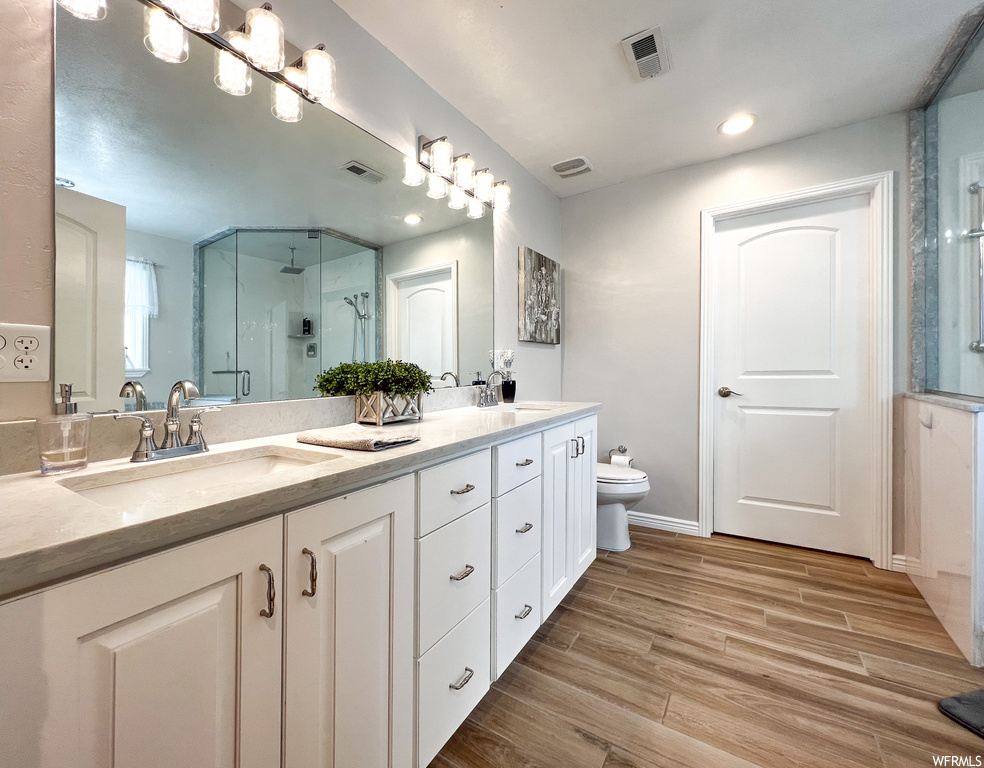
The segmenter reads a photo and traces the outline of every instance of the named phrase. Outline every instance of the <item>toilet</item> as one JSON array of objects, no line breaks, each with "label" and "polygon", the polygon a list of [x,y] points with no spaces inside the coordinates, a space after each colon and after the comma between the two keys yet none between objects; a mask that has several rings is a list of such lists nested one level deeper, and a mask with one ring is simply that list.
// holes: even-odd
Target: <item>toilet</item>
[{"label": "toilet", "polygon": [[598,463],[597,483],[598,505],[597,521],[598,527],[597,548],[614,551],[623,551],[631,548],[628,525],[628,511],[646,497],[650,489],[648,478],[645,472],[626,466]]}]

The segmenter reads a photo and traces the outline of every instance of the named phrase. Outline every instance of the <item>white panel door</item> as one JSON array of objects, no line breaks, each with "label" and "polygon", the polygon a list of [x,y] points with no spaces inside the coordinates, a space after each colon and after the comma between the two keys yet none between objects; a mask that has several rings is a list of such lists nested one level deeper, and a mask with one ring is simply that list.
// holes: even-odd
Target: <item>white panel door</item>
[{"label": "white panel door", "polygon": [[56,240],[55,319],[54,337],[57,345],[54,361],[55,383],[73,383],[73,400],[82,404],[81,410],[105,410],[122,407],[118,393],[125,379],[124,336],[124,306],[126,250],[126,209],[122,206],[56,186],[55,236]]},{"label": "white panel door", "polygon": [[287,515],[285,699],[285,765],[289,768],[399,768],[411,765],[413,716],[414,478],[409,476]]},{"label": "white panel door", "polygon": [[873,350],[869,349],[869,268],[872,261],[867,194],[730,219],[716,225],[711,254],[716,275],[713,291],[715,389],[726,386],[735,394],[716,397],[714,452],[714,531],[861,556],[869,556],[875,501],[871,467],[876,449],[873,425],[875,403],[869,398]]},{"label": "white panel door", "polygon": [[[4,764],[42,768],[173,768],[177,766],[266,768],[280,764],[281,659],[282,638],[279,576],[282,572],[282,520],[277,518],[140,560],[0,607],[0,665],[5,693],[0,699],[0,741]],[[268,608],[268,576],[259,566],[266,565],[277,579],[272,617],[259,615]]]},{"label": "white panel door", "polygon": [[575,422],[576,438],[579,444],[579,456],[574,462],[574,483],[575,489],[572,499],[573,507],[574,580],[579,579],[595,559],[597,552],[597,417],[591,416]]},{"label": "white panel door", "polygon": [[575,493],[573,468],[577,442],[574,424],[567,424],[545,431],[543,437],[542,487],[543,491],[542,554],[542,617],[545,621],[576,582],[574,555],[574,524],[572,499]]},{"label": "white panel door", "polygon": [[387,331],[387,356],[395,359],[412,360],[435,378],[447,371],[457,371],[458,336],[457,319],[457,262],[443,264],[387,275],[387,285],[389,320]]}]

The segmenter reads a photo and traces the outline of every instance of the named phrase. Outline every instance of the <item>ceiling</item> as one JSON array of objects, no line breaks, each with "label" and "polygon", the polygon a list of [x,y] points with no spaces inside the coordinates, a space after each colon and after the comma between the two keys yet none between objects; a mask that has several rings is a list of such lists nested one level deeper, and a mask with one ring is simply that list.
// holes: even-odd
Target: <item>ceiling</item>
[{"label": "ceiling", "polygon": [[[554,192],[565,197],[667,169],[702,162],[909,108],[960,18],[981,0],[601,0],[335,0],[347,13]],[[643,82],[633,78],[619,46],[619,40],[659,23],[672,64],[671,71]],[[716,128],[725,118],[742,111],[758,115],[758,124],[738,138],[718,135]],[[577,155],[588,156],[596,170],[584,176],[562,181],[549,166]]]}]

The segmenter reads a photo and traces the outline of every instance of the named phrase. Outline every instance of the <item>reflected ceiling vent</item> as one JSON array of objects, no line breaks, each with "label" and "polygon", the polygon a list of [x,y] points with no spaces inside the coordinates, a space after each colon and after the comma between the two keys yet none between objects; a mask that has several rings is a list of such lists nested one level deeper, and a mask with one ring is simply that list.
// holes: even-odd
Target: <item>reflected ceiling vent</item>
[{"label": "reflected ceiling vent", "polygon": [[385,178],[382,174],[372,169],[367,166],[356,161],[351,161],[342,166],[342,169],[351,173],[366,182],[372,184],[378,184]]},{"label": "reflected ceiling vent", "polygon": [[653,77],[669,70],[670,64],[664,45],[661,27],[657,26],[626,38],[621,41],[623,52],[632,72],[641,80]]},{"label": "reflected ceiling vent", "polygon": [[569,178],[589,173],[593,170],[593,166],[587,158],[580,156],[554,164],[552,168],[557,174],[563,178]]}]

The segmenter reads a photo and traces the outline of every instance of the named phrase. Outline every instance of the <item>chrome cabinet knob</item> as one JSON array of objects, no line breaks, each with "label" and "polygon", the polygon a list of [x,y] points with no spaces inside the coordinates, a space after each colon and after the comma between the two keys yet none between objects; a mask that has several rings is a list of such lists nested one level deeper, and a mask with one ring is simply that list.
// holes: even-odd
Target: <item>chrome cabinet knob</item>
[{"label": "chrome cabinet knob", "polygon": [[743,394],[736,392],[732,390],[727,386],[723,386],[719,388],[718,393],[721,398],[726,398],[733,395],[736,396],[743,396]]}]

